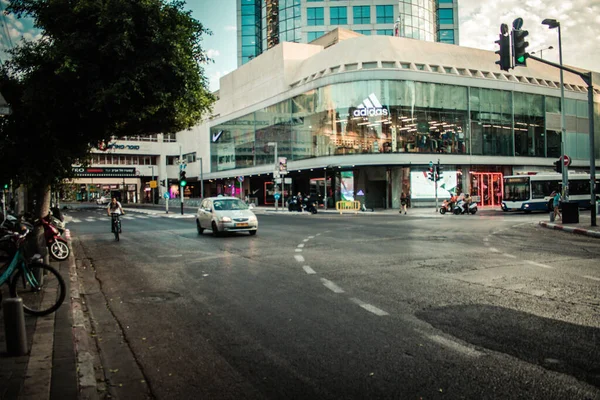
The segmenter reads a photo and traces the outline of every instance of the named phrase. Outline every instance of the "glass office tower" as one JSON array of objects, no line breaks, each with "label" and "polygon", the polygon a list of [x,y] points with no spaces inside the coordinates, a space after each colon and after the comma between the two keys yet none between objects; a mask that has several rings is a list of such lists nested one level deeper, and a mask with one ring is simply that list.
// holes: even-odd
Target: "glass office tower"
[{"label": "glass office tower", "polygon": [[237,18],[238,22],[238,66],[242,65],[258,55],[281,42],[309,43],[337,27],[349,29],[364,35],[377,35],[398,36],[422,40],[458,44],[458,23],[457,0],[238,0]]}]

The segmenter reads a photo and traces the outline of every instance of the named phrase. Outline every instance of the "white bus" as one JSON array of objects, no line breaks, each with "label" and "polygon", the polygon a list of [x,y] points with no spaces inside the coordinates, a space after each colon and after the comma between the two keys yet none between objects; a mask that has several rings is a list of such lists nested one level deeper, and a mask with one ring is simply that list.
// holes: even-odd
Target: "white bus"
[{"label": "white bus", "polygon": [[[562,175],[557,173],[536,174],[505,176],[503,180],[503,198],[501,206],[503,211],[523,211],[527,213],[534,211],[550,211],[553,209],[551,192],[555,191],[560,192],[562,188]],[[569,184],[569,201],[578,201],[580,208],[591,208],[590,195],[591,197],[590,182],[590,178],[589,174],[579,173],[570,173],[568,178]],[[598,198],[600,186],[600,174],[596,174],[596,198]]]}]

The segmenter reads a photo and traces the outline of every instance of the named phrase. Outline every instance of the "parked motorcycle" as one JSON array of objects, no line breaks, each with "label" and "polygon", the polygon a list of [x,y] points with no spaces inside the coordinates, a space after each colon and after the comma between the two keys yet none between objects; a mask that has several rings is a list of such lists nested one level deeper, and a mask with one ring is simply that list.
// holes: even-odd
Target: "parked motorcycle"
[{"label": "parked motorcycle", "polygon": [[[463,214],[467,213],[467,209],[466,208],[467,202],[463,201],[465,200],[460,200],[455,206],[452,212],[456,215]],[[477,204],[474,202],[470,203],[468,203],[468,212],[470,214],[474,214],[478,211]]]},{"label": "parked motorcycle", "polygon": [[288,211],[292,212],[294,211],[301,212],[303,207],[302,202],[301,204],[301,199],[298,198],[298,196],[292,196],[288,201]]},{"label": "parked motorcycle", "polygon": [[312,214],[317,214],[317,210],[315,202],[309,197],[307,197],[304,199],[303,206],[304,210],[311,213]]}]

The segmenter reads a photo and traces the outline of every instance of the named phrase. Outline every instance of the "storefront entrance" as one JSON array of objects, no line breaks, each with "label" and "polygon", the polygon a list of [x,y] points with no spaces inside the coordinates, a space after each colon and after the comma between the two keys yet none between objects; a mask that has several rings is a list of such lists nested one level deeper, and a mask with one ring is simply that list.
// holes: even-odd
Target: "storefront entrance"
[{"label": "storefront entrance", "polygon": [[471,195],[478,196],[478,205],[483,206],[500,206],[502,201],[503,185],[503,174],[496,172],[471,172]]}]

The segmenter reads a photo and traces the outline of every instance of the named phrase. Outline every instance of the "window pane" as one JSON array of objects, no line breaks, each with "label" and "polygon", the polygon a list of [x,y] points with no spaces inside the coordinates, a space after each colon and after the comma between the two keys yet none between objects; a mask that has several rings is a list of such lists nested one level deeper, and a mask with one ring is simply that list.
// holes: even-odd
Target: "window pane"
[{"label": "window pane", "polygon": [[369,24],[370,22],[370,6],[354,6],[353,9],[353,23],[356,24]]},{"label": "window pane", "polygon": [[376,7],[377,19],[377,23],[393,23],[393,6],[391,5],[378,5]]}]

